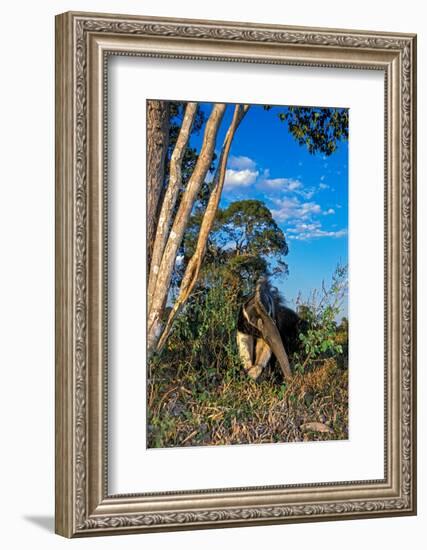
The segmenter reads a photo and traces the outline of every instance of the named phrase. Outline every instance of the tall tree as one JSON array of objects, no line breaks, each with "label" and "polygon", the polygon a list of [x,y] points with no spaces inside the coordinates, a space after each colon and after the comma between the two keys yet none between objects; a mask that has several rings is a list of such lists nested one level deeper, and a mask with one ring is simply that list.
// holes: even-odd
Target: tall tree
[{"label": "tall tree", "polygon": [[180,189],[182,185],[182,162],[190,135],[192,126],[197,112],[197,103],[188,103],[185,110],[185,114],[176,140],[175,145],[170,161],[168,184],[165,191],[159,215],[150,265],[151,266],[148,285],[148,308],[150,311],[151,305],[151,299],[154,293],[161,262],[171,224],[173,213]]},{"label": "tall tree", "polygon": [[177,254],[196,198],[211,164],[215,146],[217,134],[226,108],[225,104],[218,103],[214,105],[210,116],[206,124],[201,150],[192,174],[183,195],[166,243],[158,270],[155,288],[152,295],[147,299],[150,304],[148,319],[147,341],[149,354],[156,349],[163,330],[163,316]]},{"label": "tall tree", "polygon": [[151,265],[151,259],[158,216],[158,208],[159,200],[164,180],[165,170],[165,161],[168,147],[169,133],[169,102],[163,101],[149,100],[147,103],[147,265]]}]

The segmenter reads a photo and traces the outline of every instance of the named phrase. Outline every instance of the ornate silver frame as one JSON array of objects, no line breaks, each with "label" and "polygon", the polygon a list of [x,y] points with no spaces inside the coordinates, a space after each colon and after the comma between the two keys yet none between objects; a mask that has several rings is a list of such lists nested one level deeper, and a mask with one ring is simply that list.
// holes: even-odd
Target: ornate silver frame
[{"label": "ornate silver frame", "polygon": [[[416,211],[416,153],[415,130],[416,88],[416,36],[408,34],[289,27],[227,22],[186,20],[84,13],[66,13],[56,17],[56,511],[56,532],[66,537],[310,521],[407,515],[416,514]],[[123,495],[109,495],[107,484],[106,421],[107,415],[106,388],[105,252],[106,59],[108,55],[133,55],[259,63],[278,63],[326,67],[366,68],[385,72],[386,257],[386,366],[385,478],[381,480],[288,486]]]}]

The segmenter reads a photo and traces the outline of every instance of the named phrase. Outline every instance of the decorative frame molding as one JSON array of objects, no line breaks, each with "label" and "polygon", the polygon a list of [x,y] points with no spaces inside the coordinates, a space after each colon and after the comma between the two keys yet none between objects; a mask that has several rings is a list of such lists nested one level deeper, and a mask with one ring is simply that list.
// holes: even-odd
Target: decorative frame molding
[{"label": "decorative frame molding", "polygon": [[[416,514],[416,192],[415,185],[416,167],[415,117],[416,102],[416,35],[292,27],[227,22],[186,20],[68,12],[56,17],[56,511],[56,532],[66,537],[308,521]],[[105,248],[106,114],[106,60],[109,55],[135,55],[237,62],[292,64],[303,66],[361,68],[385,71],[386,252],[386,379],[385,479],[359,482],[312,484],[288,486],[124,495],[109,495],[107,486],[106,324]]]}]

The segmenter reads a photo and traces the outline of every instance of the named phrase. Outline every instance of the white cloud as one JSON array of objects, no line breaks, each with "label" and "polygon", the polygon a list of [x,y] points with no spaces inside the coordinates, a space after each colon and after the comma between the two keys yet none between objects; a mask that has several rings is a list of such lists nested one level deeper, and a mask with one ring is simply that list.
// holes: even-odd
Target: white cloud
[{"label": "white cloud", "polygon": [[307,200],[311,199],[314,195],[315,194],[315,190],[314,188],[310,188],[306,190],[302,190],[298,191],[298,194],[302,196],[303,198]]},{"label": "white cloud", "polygon": [[238,187],[245,187],[253,184],[256,180],[259,174],[258,170],[244,169],[240,170],[234,169],[227,169],[226,172],[224,185],[229,188]]},{"label": "white cloud", "polygon": [[259,175],[259,171],[256,168],[256,164],[254,160],[246,156],[231,156],[228,161],[224,186],[230,188],[246,187],[255,183]]},{"label": "white cloud", "polygon": [[267,168],[262,170],[262,173],[254,160],[249,157],[241,155],[242,156],[231,156],[228,162],[225,179],[225,187],[229,190],[238,188],[243,189],[255,183],[258,190],[270,191],[274,194],[284,197],[282,200],[284,205],[280,205],[274,212],[279,221],[283,221],[292,217],[301,218],[301,215],[305,220],[309,214],[332,214],[332,211],[323,212],[319,205],[311,200],[319,190],[330,189],[330,186],[322,181],[327,177],[324,175],[320,176],[321,183],[317,186],[306,187],[303,182],[300,176],[294,177],[280,177],[274,178],[270,177],[270,170]]},{"label": "white cloud", "polygon": [[315,231],[321,228],[321,224],[318,222],[314,222],[312,223],[299,223],[292,227],[290,227],[287,231],[287,233],[294,234],[298,234],[310,231]]},{"label": "white cloud", "polygon": [[287,237],[291,240],[305,241],[310,239],[323,238],[340,238],[347,234],[347,229],[343,229],[331,231],[322,228],[322,224],[318,219],[318,215],[331,215],[336,212],[331,208],[323,211],[320,205],[313,201],[308,201],[304,202],[297,197],[291,197],[293,198],[273,199],[273,203],[278,207],[271,210],[273,217],[280,223],[286,222],[287,226],[285,230]]},{"label": "white cloud", "polygon": [[256,186],[260,189],[266,189],[279,192],[282,194],[287,194],[293,196],[297,195],[306,200],[310,200],[314,196],[316,191],[314,187],[305,188],[300,177],[294,178],[288,178],[284,177],[278,178],[269,178],[269,169],[265,169]]},{"label": "white cloud", "polygon": [[268,188],[268,189],[284,191],[296,191],[302,187],[302,183],[299,179],[285,178],[264,178],[259,183],[259,187]]},{"label": "white cloud", "polygon": [[347,235],[347,229],[341,229],[337,231],[329,231],[322,229],[321,224],[317,222],[310,224],[298,224],[294,227],[291,228],[286,231],[290,240],[306,241],[307,240],[319,238],[340,238]]},{"label": "white cloud", "polygon": [[291,190],[295,190],[300,188],[302,184],[301,183],[299,180],[288,180],[288,188]]},{"label": "white cloud", "polygon": [[231,156],[228,162],[228,167],[232,169],[239,170],[249,170],[254,171],[256,167],[255,161],[248,157],[244,156]]},{"label": "white cloud", "polygon": [[280,222],[293,219],[305,220],[311,217],[312,215],[321,213],[321,209],[320,205],[314,202],[300,202],[298,198],[287,198],[283,199],[277,199],[273,202],[279,207],[276,209],[272,209],[272,215]]}]

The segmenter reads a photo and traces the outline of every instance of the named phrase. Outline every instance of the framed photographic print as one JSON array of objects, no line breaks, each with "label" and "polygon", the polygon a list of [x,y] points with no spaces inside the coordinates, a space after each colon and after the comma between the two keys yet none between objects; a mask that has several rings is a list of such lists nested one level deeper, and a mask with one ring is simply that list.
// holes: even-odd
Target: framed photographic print
[{"label": "framed photographic print", "polygon": [[67,537],[416,514],[416,330],[416,197],[415,180],[416,36],[408,34],[306,28],[67,12],[56,19],[56,532]]}]

